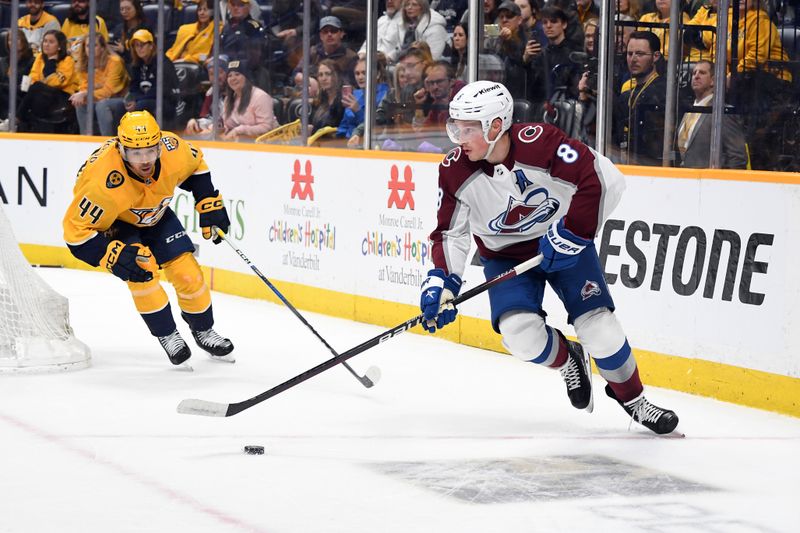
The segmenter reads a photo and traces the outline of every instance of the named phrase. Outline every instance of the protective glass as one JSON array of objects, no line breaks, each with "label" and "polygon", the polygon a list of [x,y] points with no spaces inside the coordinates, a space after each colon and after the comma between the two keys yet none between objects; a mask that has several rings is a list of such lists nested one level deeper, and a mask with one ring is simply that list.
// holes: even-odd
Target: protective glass
[{"label": "protective glass", "polygon": [[154,146],[142,148],[137,148],[123,147],[123,158],[130,163],[139,164],[150,163],[154,162],[159,158],[161,150],[161,145],[160,143]]},{"label": "protective glass", "polygon": [[446,121],[446,131],[451,141],[456,144],[460,144],[469,142],[477,138],[483,138],[483,131],[480,122],[476,121],[468,121],[470,122],[461,121],[457,122],[451,118]]}]

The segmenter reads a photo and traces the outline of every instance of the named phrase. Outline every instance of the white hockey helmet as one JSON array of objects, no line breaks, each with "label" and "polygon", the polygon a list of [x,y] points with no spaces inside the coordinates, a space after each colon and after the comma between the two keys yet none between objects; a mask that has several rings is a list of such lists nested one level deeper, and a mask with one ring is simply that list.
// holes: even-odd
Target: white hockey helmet
[{"label": "white hockey helmet", "polygon": [[[511,127],[513,120],[513,98],[505,86],[499,82],[485,81],[477,81],[468,84],[461,89],[451,101],[449,105],[449,113],[451,120],[480,121],[485,141],[492,144],[488,137],[489,130],[494,119],[500,118],[502,122],[501,135]],[[458,139],[451,138],[458,145]]]}]

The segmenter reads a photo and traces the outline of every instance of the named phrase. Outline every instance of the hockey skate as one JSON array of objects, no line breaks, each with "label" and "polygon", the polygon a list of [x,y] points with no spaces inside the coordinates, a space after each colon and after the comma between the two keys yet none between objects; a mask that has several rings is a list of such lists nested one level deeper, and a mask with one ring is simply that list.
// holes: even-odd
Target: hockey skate
[{"label": "hockey skate", "polygon": [[192,370],[192,368],[186,361],[191,357],[191,352],[188,346],[177,330],[175,330],[167,336],[157,337],[159,342],[167,354],[170,361],[173,365],[180,366],[188,370]]},{"label": "hockey skate", "polygon": [[573,406],[578,409],[584,409],[590,414],[593,410],[593,400],[591,367],[582,347],[579,343],[567,340],[561,332],[557,331],[560,337],[567,347],[568,353],[568,362],[558,369],[567,387],[568,396]]},{"label": "hockey skate", "polygon": [[230,354],[235,348],[230,340],[221,336],[211,328],[207,330],[199,331],[192,331],[192,334],[198,346],[207,352],[212,360],[234,363],[236,359]]},{"label": "hockey skate", "polygon": [[645,397],[643,392],[636,398],[628,402],[623,402],[618,399],[608,383],[605,388],[607,395],[618,402],[633,420],[660,435],[668,434],[673,432],[677,426],[679,421],[678,417],[673,411],[661,408],[649,402]]}]

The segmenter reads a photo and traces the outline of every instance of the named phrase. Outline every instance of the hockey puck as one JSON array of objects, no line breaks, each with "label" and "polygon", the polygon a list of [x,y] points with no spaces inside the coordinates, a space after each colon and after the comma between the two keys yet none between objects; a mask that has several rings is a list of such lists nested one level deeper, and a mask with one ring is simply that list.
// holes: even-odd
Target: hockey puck
[{"label": "hockey puck", "polygon": [[266,452],[263,446],[253,445],[248,445],[244,447],[244,453],[251,455],[262,455]]}]

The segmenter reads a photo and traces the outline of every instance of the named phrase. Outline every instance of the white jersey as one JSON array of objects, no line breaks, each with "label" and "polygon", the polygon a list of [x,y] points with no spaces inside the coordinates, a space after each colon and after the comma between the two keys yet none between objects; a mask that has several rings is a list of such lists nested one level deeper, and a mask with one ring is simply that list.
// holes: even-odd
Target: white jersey
[{"label": "white jersey", "polygon": [[472,162],[457,147],[447,154],[439,167],[439,188],[438,223],[431,236],[434,267],[462,276],[470,247],[470,234],[475,238],[480,255],[485,258],[503,257],[523,261],[538,254],[538,238],[545,234],[550,224],[564,217],[567,229],[582,237],[593,239],[598,229],[618,203],[625,188],[624,176],[610,161],[578,141],[568,138],[560,129],[544,124],[516,124],[510,130],[511,148],[505,160],[495,165],[486,161]]}]

